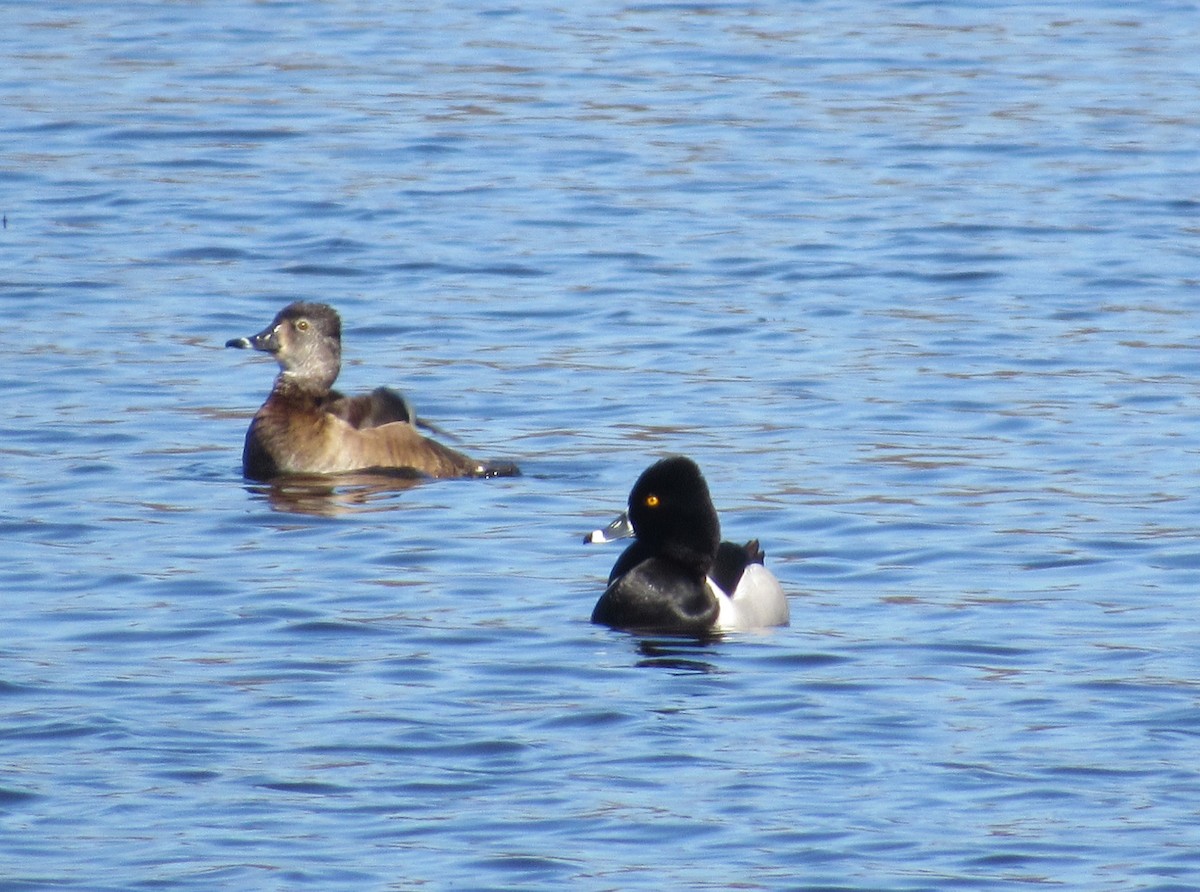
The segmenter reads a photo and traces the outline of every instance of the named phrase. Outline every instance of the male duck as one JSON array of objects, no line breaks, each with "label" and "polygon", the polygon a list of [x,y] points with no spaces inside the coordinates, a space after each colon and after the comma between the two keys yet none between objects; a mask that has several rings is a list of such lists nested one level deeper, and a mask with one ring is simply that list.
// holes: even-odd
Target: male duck
[{"label": "male duck", "polygon": [[604,542],[633,535],[636,539],[614,564],[607,588],[593,610],[592,622],[632,631],[702,636],[711,633],[789,624],[789,606],[779,582],[763,564],[764,556],[756,539],[743,546],[720,541],[719,521],[705,480],[694,461],[678,455],[658,461],[641,474],[629,495],[628,510],[603,530],[595,530],[584,542]]},{"label": "male duck", "polygon": [[421,435],[415,427],[420,422],[403,396],[383,386],[365,395],[347,397],[331,388],[341,369],[341,322],[336,310],[324,303],[294,302],[280,311],[265,329],[252,337],[230,339],[225,347],[253,349],[272,354],[282,368],[268,397],[251,422],[244,444],[243,471],[249,479],[266,480],[285,474],[329,474],[372,469],[400,470],[431,477],[472,477],[516,475],[515,465],[482,463]]}]

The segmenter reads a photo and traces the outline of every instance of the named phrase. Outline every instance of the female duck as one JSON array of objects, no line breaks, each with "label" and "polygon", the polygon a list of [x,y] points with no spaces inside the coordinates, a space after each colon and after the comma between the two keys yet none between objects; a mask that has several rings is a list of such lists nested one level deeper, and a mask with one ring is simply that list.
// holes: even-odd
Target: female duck
[{"label": "female duck", "polygon": [[246,436],[243,454],[243,474],[258,481],[288,474],[329,474],[372,469],[400,470],[430,477],[502,476],[518,473],[514,465],[482,463],[421,435],[416,428],[419,421],[402,395],[382,387],[368,394],[348,398],[331,388],[340,371],[341,322],[334,308],[322,303],[295,302],[282,309],[266,329],[251,337],[228,340],[226,347],[255,349],[275,356],[281,370],[267,399],[255,415]]},{"label": "female duck", "polygon": [[607,588],[596,605],[591,618],[593,622],[631,631],[702,636],[710,633],[789,624],[789,605],[778,581],[763,564],[764,556],[756,539],[743,546],[720,541],[719,521],[706,483],[696,463],[684,456],[662,459],[643,472],[630,493],[628,510],[605,529],[592,532],[584,542],[605,542],[632,535],[637,537],[614,564]]}]

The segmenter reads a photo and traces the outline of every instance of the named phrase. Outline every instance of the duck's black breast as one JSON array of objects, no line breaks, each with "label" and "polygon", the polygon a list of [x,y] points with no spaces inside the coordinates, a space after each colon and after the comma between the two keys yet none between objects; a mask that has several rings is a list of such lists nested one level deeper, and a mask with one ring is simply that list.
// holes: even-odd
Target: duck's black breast
[{"label": "duck's black breast", "polygon": [[703,634],[711,631],[717,621],[719,606],[703,577],[697,578],[672,561],[656,557],[650,557],[640,562],[612,580],[594,608],[592,622],[620,629],[659,633],[688,634]]}]

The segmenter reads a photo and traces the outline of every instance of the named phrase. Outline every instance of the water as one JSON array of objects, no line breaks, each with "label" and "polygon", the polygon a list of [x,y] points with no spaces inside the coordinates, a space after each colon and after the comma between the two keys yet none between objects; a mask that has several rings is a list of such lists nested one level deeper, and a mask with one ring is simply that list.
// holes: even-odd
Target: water
[{"label": "water", "polygon": [[[984,888],[1189,889],[1200,887],[1200,661],[1197,657],[1197,250],[1200,20],[1194,3],[989,5],[812,3],[429,5],[294,3],[4,4],[0,174],[3,424],[0,686],[0,884],[6,889]],[[345,390],[395,385],[474,454],[518,460],[524,477],[387,488],[349,480],[330,491],[246,485],[238,472],[242,435],[274,372],[262,358],[220,349],[296,298],[332,301],[346,319]],[[669,451],[701,463],[731,538],[759,537],[792,599],[792,627],[703,645],[633,638],[586,622],[616,552],[580,545],[581,534],[617,512],[638,472]]]}]

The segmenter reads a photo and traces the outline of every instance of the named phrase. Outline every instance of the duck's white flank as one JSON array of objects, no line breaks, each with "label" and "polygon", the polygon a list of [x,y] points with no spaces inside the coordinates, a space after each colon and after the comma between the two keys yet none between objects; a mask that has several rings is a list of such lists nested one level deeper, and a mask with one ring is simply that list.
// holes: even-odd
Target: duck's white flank
[{"label": "duck's white flank", "polygon": [[715,626],[719,631],[738,631],[790,624],[790,613],[786,596],[777,578],[763,564],[751,563],[745,569],[731,598],[710,577],[706,582],[718,601],[719,611]]}]

